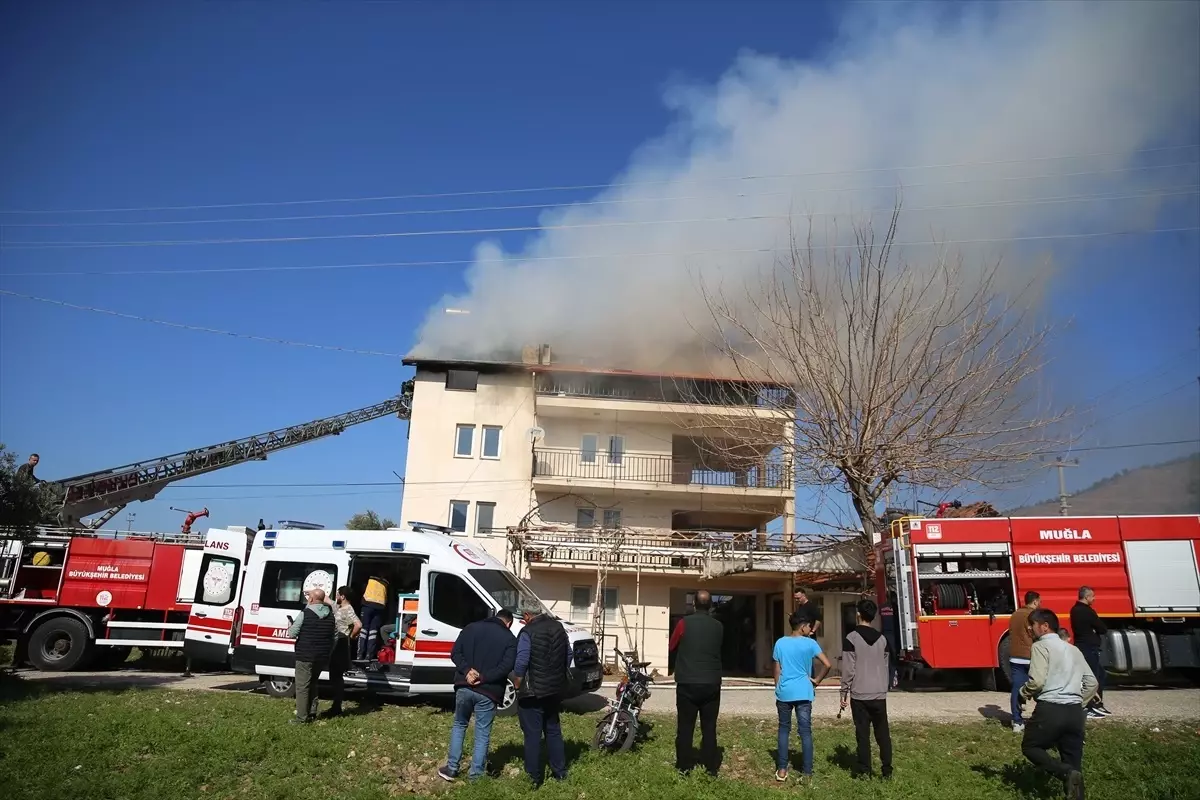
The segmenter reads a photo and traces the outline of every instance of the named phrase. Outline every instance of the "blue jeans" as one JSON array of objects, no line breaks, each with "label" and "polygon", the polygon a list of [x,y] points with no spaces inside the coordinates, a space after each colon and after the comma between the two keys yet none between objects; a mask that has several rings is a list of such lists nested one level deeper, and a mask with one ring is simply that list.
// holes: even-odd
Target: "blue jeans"
[{"label": "blue jeans", "polygon": [[1012,720],[1013,725],[1025,724],[1021,713],[1020,700],[1020,690],[1029,679],[1029,665],[1016,662],[1010,662],[1011,674],[1011,696],[1010,701]]},{"label": "blue jeans", "polygon": [[456,690],[455,701],[455,714],[452,727],[447,766],[452,774],[458,775],[467,727],[473,715],[475,719],[475,729],[472,758],[468,776],[472,780],[483,776],[485,772],[492,724],[496,711],[496,704],[491,698],[465,687],[461,687]]},{"label": "blue jeans", "polygon": [[1079,648],[1098,683],[1098,688],[1096,697],[1090,705],[1093,706],[1103,703],[1103,693],[1105,688],[1106,676],[1105,670],[1101,665],[1101,660],[1100,649],[1097,647],[1081,647]]},{"label": "blue jeans", "polygon": [[789,748],[791,728],[791,716],[794,711],[797,720],[798,730],[802,748],[802,774],[812,775],[814,754],[811,727],[812,701],[797,701],[785,702],[776,700],[778,718],[777,770],[785,770],[789,766]]}]

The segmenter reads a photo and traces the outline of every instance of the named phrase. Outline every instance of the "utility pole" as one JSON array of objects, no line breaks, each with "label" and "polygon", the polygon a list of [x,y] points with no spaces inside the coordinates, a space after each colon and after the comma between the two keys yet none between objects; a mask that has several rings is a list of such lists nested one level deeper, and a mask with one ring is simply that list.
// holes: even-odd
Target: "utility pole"
[{"label": "utility pole", "polygon": [[137,513],[131,511],[127,516],[127,532],[131,532],[133,523]]},{"label": "utility pole", "polygon": [[1068,502],[1069,496],[1066,489],[1065,475],[1064,468],[1079,466],[1079,459],[1065,459],[1060,456],[1056,458],[1054,465],[1058,473],[1059,495],[1059,508],[1061,516],[1068,516],[1070,506]]}]

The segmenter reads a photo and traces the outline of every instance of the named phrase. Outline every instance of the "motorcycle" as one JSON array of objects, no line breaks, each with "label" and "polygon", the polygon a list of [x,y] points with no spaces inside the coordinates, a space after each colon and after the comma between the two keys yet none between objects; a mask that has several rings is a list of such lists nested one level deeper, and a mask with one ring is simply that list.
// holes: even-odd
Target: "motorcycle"
[{"label": "motorcycle", "polygon": [[616,649],[616,653],[623,661],[625,673],[617,687],[615,697],[609,704],[604,716],[598,721],[593,743],[595,748],[606,753],[626,752],[631,749],[637,737],[641,707],[651,694],[650,688],[653,678],[646,670],[650,662],[635,662],[631,656]]}]

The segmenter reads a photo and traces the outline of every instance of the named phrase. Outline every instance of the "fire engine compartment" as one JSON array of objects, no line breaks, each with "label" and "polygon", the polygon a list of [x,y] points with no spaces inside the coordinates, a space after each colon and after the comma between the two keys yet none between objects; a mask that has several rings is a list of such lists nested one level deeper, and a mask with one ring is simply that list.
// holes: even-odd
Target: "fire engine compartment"
[{"label": "fire engine compartment", "polygon": [[916,555],[916,582],[921,616],[974,615],[1010,615],[1016,608],[1016,595],[1012,574],[1011,555],[993,548],[979,548],[972,546],[921,551],[919,545]]}]

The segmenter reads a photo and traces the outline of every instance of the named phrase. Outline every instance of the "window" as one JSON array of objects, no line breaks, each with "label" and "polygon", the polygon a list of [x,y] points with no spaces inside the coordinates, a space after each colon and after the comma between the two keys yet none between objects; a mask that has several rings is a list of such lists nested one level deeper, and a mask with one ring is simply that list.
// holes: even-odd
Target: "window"
[{"label": "window", "polygon": [[462,533],[466,532],[467,521],[469,502],[465,501],[452,500],[450,502],[448,526],[455,532]]},{"label": "window", "polygon": [[490,459],[499,459],[501,450],[501,434],[502,428],[499,426],[487,426],[483,426],[481,452],[481,458]]},{"label": "window", "polygon": [[479,372],[471,370],[448,370],[446,377],[446,389],[450,390],[469,391],[474,391],[477,389]]},{"label": "window", "polygon": [[581,623],[586,623],[590,621],[589,617],[592,600],[592,588],[583,586],[581,587],[572,587],[571,594],[571,603],[570,618],[572,622]]},{"label": "window", "polygon": [[576,528],[592,528],[595,524],[595,509],[591,508],[577,508]]},{"label": "window", "polygon": [[603,591],[604,615],[604,620],[606,624],[616,624],[618,620],[618,606],[619,590],[616,588],[605,588]]},{"label": "window", "polygon": [[608,463],[611,465],[621,465],[622,463],[624,448],[624,436],[613,435],[609,437]]},{"label": "window", "polygon": [[336,565],[324,563],[292,562],[268,562],[264,565],[263,578],[259,599],[259,606],[280,609],[290,609],[301,610],[305,606],[304,592],[313,588],[323,588],[329,597],[338,584]]},{"label": "window", "polygon": [[206,554],[202,561],[194,603],[224,606],[233,600],[241,563],[237,559],[213,554]]},{"label": "window", "polygon": [[494,517],[496,504],[491,502],[476,502],[476,532],[479,536],[489,534],[494,527]]},{"label": "window", "polygon": [[469,573],[497,604],[516,613],[527,609],[539,613],[550,613],[532,590],[514,575],[506,571],[491,569],[470,569]]},{"label": "window", "polygon": [[621,527],[621,509],[605,509],[603,513],[603,527],[606,529],[616,529]]},{"label": "window", "polygon": [[595,434],[584,434],[582,437],[581,450],[581,463],[595,463],[598,449],[598,436]]},{"label": "window", "polygon": [[430,614],[436,621],[461,629],[474,622],[487,618],[491,612],[490,606],[458,575],[447,573],[430,573],[430,588],[429,592]]},{"label": "window", "polygon": [[473,438],[475,425],[459,424],[456,426],[455,447],[455,457],[465,458],[469,458],[473,456]]}]

